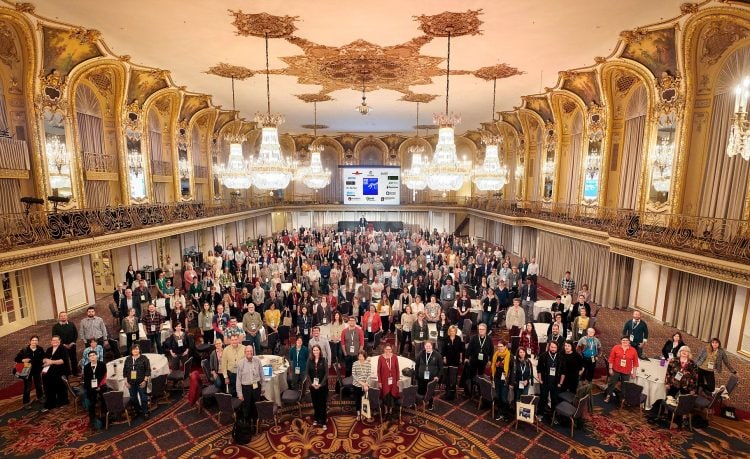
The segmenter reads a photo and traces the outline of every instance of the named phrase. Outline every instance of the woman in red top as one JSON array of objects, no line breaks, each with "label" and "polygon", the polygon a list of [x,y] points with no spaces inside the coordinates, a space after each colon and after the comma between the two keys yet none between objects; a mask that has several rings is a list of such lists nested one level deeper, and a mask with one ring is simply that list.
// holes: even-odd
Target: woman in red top
[{"label": "woman in red top", "polygon": [[369,307],[369,311],[364,314],[362,322],[362,327],[366,332],[367,341],[372,342],[374,339],[374,334],[378,332],[382,328],[382,324],[380,316],[376,309],[376,304],[371,303]]},{"label": "woman in red top", "polygon": [[377,373],[378,381],[381,392],[381,399],[385,408],[385,415],[391,415],[395,399],[399,397],[399,388],[398,384],[400,375],[398,357],[392,354],[392,349],[391,345],[387,344],[384,349],[384,353],[378,358]]},{"label": "woman in red top", "polygon": [[527,322],[523,330],[520,335],[519,347],[524,349],[528,355],[539,355],[539,350],[538,337],[535,330],[533,322]]}]

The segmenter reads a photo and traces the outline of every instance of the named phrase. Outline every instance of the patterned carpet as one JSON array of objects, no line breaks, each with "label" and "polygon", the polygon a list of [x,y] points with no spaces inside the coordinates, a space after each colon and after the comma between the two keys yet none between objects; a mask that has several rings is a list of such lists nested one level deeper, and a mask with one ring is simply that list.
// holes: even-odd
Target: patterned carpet
[{"label": "patterned carpet", "polygon": [[45,414],[21,409],[19,396],[0,402],[0,411],[6,413],[0,417],[0,456],[32,458],[149,458],[153,457],[176,458],[247,458],[300,458],[313,457],[336,458],[450,458],[457,457],[480,458],[626,458],[643,457],[666,458],[726,458],[750,456],[750,423],[713,417],[709,428],[694,430],[668,430],[648,424],[637,409],[616,409],[611,405],[603,406],[600,395],[595,396],[595,408],[572,440],[569,425],[551,426],[543,424],[538,432],[530,425],[521,425],[515,430],[511,424],[492,420],[488,410],[479,410],[475,399],[450,403],[436,399],[434,412],[405,409],[401,424],[396,420],[356,422],[352,412],[352,404],[332,396],[329,406],[329,424],[326,432],[310,427],[312,410],[309,405],[303,408],[303,419],[296,419],[296,411],[282,411],[278,425],[267,427],[247,445],[234,445],[231,441],[231,427],[228,417],[221,424],[217,419],[215,407],[208,407],[208,413],[200,413],[184,399],[178,398],[154,411],[150,422],[135,419],[131,428],[124,423],[112,425],[109,431],[89,430],[87,415],[81,410],[76,414],[72,405]]}]

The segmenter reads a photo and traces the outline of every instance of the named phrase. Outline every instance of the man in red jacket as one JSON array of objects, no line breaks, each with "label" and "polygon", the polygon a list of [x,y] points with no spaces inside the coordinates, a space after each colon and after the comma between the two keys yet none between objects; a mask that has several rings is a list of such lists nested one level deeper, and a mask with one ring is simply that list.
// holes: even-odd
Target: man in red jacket
[{"label": "man in red jacket", "polygon": [[635,377],[638,366],[639,360],[637,351],[630,344],[630,340],[628,336],[624,336],[621,340],[621,344],[613,347],[609,357],[609,382],[605,394],[604,402],[608,403],[615,386],[618,381],[625,382],[629,381],[630,377]]}]

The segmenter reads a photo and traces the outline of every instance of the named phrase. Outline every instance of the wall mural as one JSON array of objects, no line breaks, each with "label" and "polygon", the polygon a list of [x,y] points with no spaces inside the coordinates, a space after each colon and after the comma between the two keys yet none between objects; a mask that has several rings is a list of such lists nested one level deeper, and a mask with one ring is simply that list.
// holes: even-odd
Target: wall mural
[{"label": "wall mural", "polygon": [[535,112],[540,115],[545,122],[549,122],[553,121],[553,115],[551,107],[548,100],[546,96],[525,96],[521,98],[526,102],[525,108],[529,109]]},{"label": "wall mural", "polygon": [[570,91],[579,96],[587,107],[597,104],[601,104],[601,96],[597,82],[598,78],[595,71],[587,71],[585,72],[560,72],[563,79],[562,89]]},{"label": "wall mural", "polygon": [[157,91],[169,86],[166,76],[168,72],[155,69],[151,70],[146,69],[142,70],[138,69],[131,69],[128,90],[128,103],[137,102],[142,105],[148,97]]},{"label": "wall mural", "polygon": [[56,70],[63,78],[77,65],[92,58],[103,55],[96,44],[99,37],[99,31],[77,28],[68,30],[46,27],[42,27],[43,43],[43,74],[47,75]]},{"label": "wall mural", "polygon": [[675,27],[666,28],[650,31],[645,31],[642,29],[637,29],[633,31],[625,31],[621,33],[621,37],[625,41],[626,45],[621,57],[631,59],[642,64],[650,70],[654,76],[658,77],[665,72],[675,76],[678,73],[677,68],[677,63],[675,39]]},{"label": "wall mural", "polygon": [[216,120],[214,124],[214,132],[217,133],[228,123],[235,119],[235,112],[231,111],[220,110],[217,116]]},{"label": "wall mural", "polygon": [[194,114],[201,110],[209,107],[209,96],[204,95],[186,95],[183,100],[181,111],[179,118],[183,120],[190,120]]},{"label": "wall mural", "polygon": [[508,123],[513,126],[513,127],[519,134],[523,132],[522,126],[520,121],[516,112],[503,112],[499,115],[501,115],[502,120]]}]

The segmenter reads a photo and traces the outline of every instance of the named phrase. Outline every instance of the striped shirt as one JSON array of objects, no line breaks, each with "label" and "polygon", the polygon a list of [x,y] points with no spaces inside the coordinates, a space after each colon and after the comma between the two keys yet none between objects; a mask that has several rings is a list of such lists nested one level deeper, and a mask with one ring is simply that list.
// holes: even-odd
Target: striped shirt
[{"label": "striped shirt", "polygon": [[365,362],[355,361],[352,367],[352,371],[353,385],[357,387],[361,387],[365,383],[369,383],[370,376],[371,372],[371,367],[370,363],[366,361]]}]

